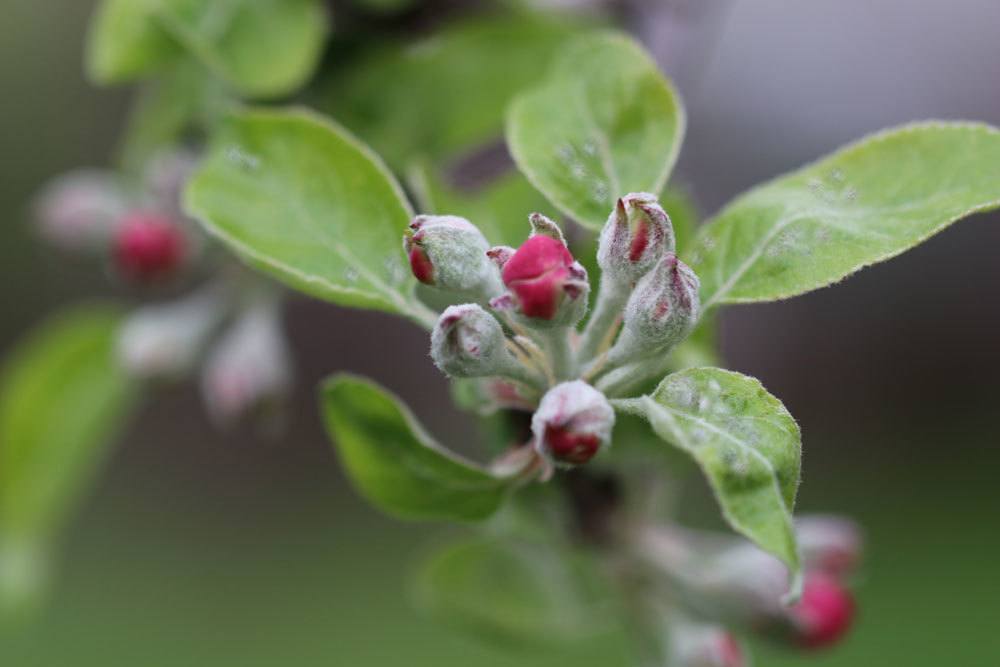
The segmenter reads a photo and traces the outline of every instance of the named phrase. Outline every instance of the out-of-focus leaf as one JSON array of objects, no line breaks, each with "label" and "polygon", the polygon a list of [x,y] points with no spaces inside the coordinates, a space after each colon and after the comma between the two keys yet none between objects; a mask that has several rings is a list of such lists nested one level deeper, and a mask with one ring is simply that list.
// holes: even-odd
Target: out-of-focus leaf
[{"label": "out-of-focus leaf", "polygon": [[610,32],[582,37],[560,52],[547,79],[541,85],[517,96],[508,109],[506,139],[516,163],[530,181],[567,215],[596,230],[603,226],[618,197],[637,191],[658,193],[663,189],[678,155],[685,128],[685,115],[677,94],[641,46],[625,36]]},{"label": "out-of-focus leaf", "polygon": [[88,74],[96,82],[102,84],[113,84],[131,81],[156,71],[177,58],[182,49],[167,31],[153,19],[154,0],[103,0],[97,9],[91,22],[87,43],[86,62]]},{"label": "out-of-focus leaf", "polygon": [[436,552],[422,564],[415,587],[418,604],[443,620],[492,639],[516,643],[566,641],[592,636],[608,629],[606,601],[602,597],[600,584],[569,554],[548,546],[505,540],[468,540],[450,545]]},{"label": "out-of-focus leaf", "polygon": [[833,283],[864,267],[894,257],[967,215],[1000,207],[1000,130],[981,124],[933,122],[905,126],[868,137],[806,167],[755,188],[735,200],[702,230],[691,261],[701,280],[703,308],[728,303],[769,301],[795,296]]},{"label": "out-of-focus leaf", "polygon": [[413,214],[399,185],[374,153],[339,127],[317,115],[301,110],[259,110],[240,113],[223,123],[205,162],[189,183],[185,196],[186,208],[213,235],[254,266],[297,289],[341,305],[399,313],[431,328],[436,317],[413,297],[414,281],[400,243]]},{"label": "out-of-focus leaf", "polygon": [[733,528],[785,562],[794,573],[799,571],[799,560],[792,523],[792,513],[800,475],[801,443],[799,427],[780,401],[766,391],[756,379],[716,368],[693,368],[667,376],[652,394],[640,398],[615,401],[616,406],[645,417],[661,438],[691,455],[703,470],[722,508],[724,517]]},{"label": "out-of-focus leaf", "polygon": [[434,442],[399,400],[368,380],[348,375],[337,375],[327,380],[322,387],[321,406],[328,432],[335,445],[346,471],[361,494],[383,511],[402,519],[472,521],[485,519],[498,509],[511,487],[512,481],[498,478],[479,466],[463,459]]}]

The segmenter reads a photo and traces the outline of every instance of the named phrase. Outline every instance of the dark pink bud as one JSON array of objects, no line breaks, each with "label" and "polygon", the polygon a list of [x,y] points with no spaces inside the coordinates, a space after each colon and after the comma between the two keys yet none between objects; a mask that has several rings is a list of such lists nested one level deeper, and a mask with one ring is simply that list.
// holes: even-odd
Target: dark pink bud
[{"label": "dark pink bud", "polygon": [[804,584],[802,596],[799,602],[788,610],[795,629],[795,641],[806,648],[822,648],[838,642],[850,628],[855,614],[855,606],[853,598],[849,591],[835,578],[826,574],[816,572],[807,574]]},{"label": "dark pink bud", "polygon": [[675,250],[675,236],[669,217],[659,204],[655,195],[644,193],[632,193],[620,199],[602,231],[598,251],[598,262],[603,271],[619,280],[629,283],[635,282],[654,266],[664,254]]},{"label": "dark pink bud", "polygon": [[584,268],[576,262],[563,242],[550,236],[538,234],[531,236],[503,265],[502,274],[503,281],[516,301],[516,306],[522,315],[541,320],[554,320],[559,312],[566,298],[575,303],[582,301],[585,307],[586,298],[580,299],[589,289]]},{"label": "dark pink bud", "polygon": [[413,274],[422,284],[434,285],[434,274],[433,265],[425,250],[412,239],[415,237],[410,237],[408,245],[408,256]]},{"label": "dark pink bud", "polygon": [[548,391],[542,399],[532,419],[532,430],[537,451],[547,459],[558,464],[575,465],[586,463],[602,448],[609,443],[615,419],[614,411],[603,394],[584,382],[577,380],[557,385]]},{"label": "dark pink bud", "polygon": [[127,215],[120,225],[115,239],[114,256],[117,267],[123,275],[138,282],[151,282],[169,277],[182,265],[187,255],[188,245],[186,237],[180,227],[170,218],[154,212],[138,211]]}]

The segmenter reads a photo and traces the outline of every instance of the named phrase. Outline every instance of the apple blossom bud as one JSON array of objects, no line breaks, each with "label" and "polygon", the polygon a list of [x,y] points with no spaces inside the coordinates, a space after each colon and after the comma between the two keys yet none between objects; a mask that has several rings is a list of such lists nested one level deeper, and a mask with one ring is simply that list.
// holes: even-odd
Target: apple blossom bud
[{"label": "apple blossom bud", "polygon": [[463,295],[475,301],[485,301],[502,292],[498,268],[485,254],[491,248],[480,230],[467,220],[454,216],[432,216],[420,215],[410,223],[410,229],[404,237],[404,248],[408,256],[413,274],[420,282]]},{"label": "apple blossom bud", "polygon": [[213,347],[202,370],[201,383],[202,396],[209,414],[215,422],[224,427],[230,425],[252,413],[265,413],[275,408],[290,393],[292,380],[292,363],[287,341],[281,325],[280,310],[276,302],[257,303],[245,311]]},{"label": "apple blossom bud", "polygon": [[720,627],[695,623],[683,622],[674,624],[670,633],[670,647],[671,659],[668,664],[678,667],[746,667],[748,662],[739,643],[732,634]]},{"label": "apple blossom bud", "polygon": [[182,148],[159,152],[148,163],[144,172],[144,183],[147,192],[157,206],[178,217],[182,217],[181,195],[185,186],[197,164],[197,155],[189,149]]},{"label": "apple blossom bud", "polygon": [[[589,288],[586,271],[572,256],[564,242],[546,233],[535,233],[503,263],[502,278],[508,290],[506,294],[490,302],[492,307],[503,310],[510,310],[530,320],[535,326],[570,326],[579,321],[586,311]],[[503,258],[502,252],[496,252],[494,257]]]},{"label": "apple blossom bud", "polygon": [[609,354],[609,363],[619,364],[661,354],[683,340],[689,333],[698,320],[700,307],[699,292],[699,280],[693,271],[672,253],[667,253],[652,270],[639,281],[627,303],[624,315],[622,331],[617,342]]},{"label": "apple blossom bud", "polygon": [[181,227],[171,218],[158,213],[146,211],[136,211],[126,215],[117,231],[114,246],[114,257],[116,266],[123,276],[135,281],[147,283],[169,278],[180,268],[187,258],[188,252],[188,241]]},{"label": "apple blossom bud", "polygon": [[34,209],[39,231],[46,240],[67,251],[103,251],[109,245],[127,205],[126,198],[114,174],[97,170],[77,170],[56,178],[43,189],[36,198]]},{"label": "apple blossom bud", "polygon": [[498,268],[502,270],[504,266],[515,253],[517,250],[509,246],[496,246],[487,251],[487,256]]},{"label": "apple blossom bud", "polygon": [[860,529],[856,523],[843,517],[818,515],[798,517],[795,523],[796,535],[805,569],[810,570],[819,570],[834,576],[844,576],[850,574],[857,566],[861,558],[863,540]]},{"label": "apple blossom bud", "polygon": [[118,355],[120,362],[131,375],[143,379],[178,379],[192,371],[209,337],[227,313],[226,300],[223,290],[209,288],[178,301],[162,305],[152,305],[139,308],[126,319],[118,335]]},{"label": "apple blossom bud", "polygon": [[536,450],[547,459],[558,465],[576,465],[586,463],[601,449],[609,444],[615,420],[615,413],[605,396],[588,384],[580,380],[557,384],[544,395],[532,419],[532,431]]},{"label": "apple blossom bud", "polygon": [[601,232],[597,258],[603,274],[623,283],[632,284],[638,280],[657,264],[664,255],[675,251],[675,236],[669,217],[659,204],[656,196],[648,193],[632,193],[618,200],[615,208]]},{"label": "apple blossom bud", "polygon": [[792,632],[790,638],[795,643],[809,649],[826,647],[836,643],[844,636],[851,626],[855,613],[855,606],[853,596],[835,577],[819,572],[807,573],[800,601],[786,611]]},{"label": "apple blossom bud", "polygon": [[454,377],[483,377],[503,375],[516,363],[506,348],[506,339],[502,327],[495,317],[476,304],[464,304],[449,307],[441,314],[431,334],[431,355],[435,363],[442,372]]}]

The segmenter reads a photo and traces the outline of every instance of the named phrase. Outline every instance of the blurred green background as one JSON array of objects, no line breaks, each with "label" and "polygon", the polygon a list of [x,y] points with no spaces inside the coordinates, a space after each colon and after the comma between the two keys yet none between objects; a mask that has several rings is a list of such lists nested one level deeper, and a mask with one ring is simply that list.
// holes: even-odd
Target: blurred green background
[{"label": "blurred green background", "polygon": [[[457,443],[468,436],[467,425],[440,408],[447,388],[428,363],[424,335],[408,324],[300,300],[289,311],[301,381],[292,432],[278,443],[241,432],[219,437],[207,423],[190,386],[159,393],[129,429],[96,489],[69,530],[49,605],[38,620],[0,639],[0,665],[59,667],[66,665],[358,666],[629,665],[623,640],[603,637],[575,646],[513,652],[476,642],[418,615],[408,603],[406,582],[415,556],[449,529],[401,524],[374,513],[348,489],[319,431],[311,389],[324,373],[343,368],[371,374],[404,396],[443,440]],[[769,666],[998,665],[1000,609],[1000,493],[995,482],[1000,465],[1000,261],[1000,221],[995,214],[964,222],[902,258],[865,272],[840,286],[785,303],[733,309],[725,319],[725,353],[732,368],[758,375],[801,421],[805,438],[804,480],[799,509],[850,513],[864,524],[869,542],[856,632],[829,654],[804,657],[760,646],[754,664]],[[966,117],[1000,124],[1000,43],[994,37],[1000,9],[988,0],[935,4],[902,0],[793,3],[747,0],[721,8],[710,28],[692,33],[713,43],[691,64],[672,52],[679,29],[644,29],[687,95],[691,128],[679,172],[708,212],[748,184],[797,165],[855,136],[885,125],[925,117]],[[0,353],[58,303],[109,289],[91,264],[72,262],[44,248],[31,234],[26,208],[31,194],[47,177],[71,167],[109,162],[126,107],[124,91],[98,91],[84,83],[80,57],[90,2],[8,0],[0,26],[1,127],[0,208],[4,213]],[[699,484],[686,495],[690,516],[708,516],[714,511]]]}]

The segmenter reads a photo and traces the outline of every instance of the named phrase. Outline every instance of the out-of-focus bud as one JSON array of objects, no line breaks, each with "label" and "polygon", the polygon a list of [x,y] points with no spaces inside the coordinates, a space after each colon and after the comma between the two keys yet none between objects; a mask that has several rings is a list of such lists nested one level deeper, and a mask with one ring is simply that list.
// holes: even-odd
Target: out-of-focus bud
[{"label": "out-of-focus bud", "polygon": [[516,363],[506,348],[506,339],[500,323],[490,314],[477,304],[465,304],[448,307],[440,316],[431,336],[431,355],[438,368],[452,377],[465,378],[503,375]]},{"label": "out-of-focus bud", "polygon": [[513,410],[525,412],[533,412],[538,403],[538,397],[533,390],[521,384],[495,377],[456,379],[452,384],[452,395],[459,408],[485,416],[489,416],[500,410]]},{"label": "out-of-focus bud", "polygon": [[193,151],[183,148],[160,152],[148,162],[144,174],[146,191],[155,203],[156,207],[169,212],[179,218],[183,216],[181,202],[182,191],[197,165],[197,156]]},{"label": "out-of-focus bud", "polygon": [[410,225],[410,229],[404,237],[404,248],[408,256],[413,274],[420,282],[462,295],[476,301],[486,301],[502,291],[498,268],[486,255],[490,247],[480,230],[467,220],[454,216],[430,216],[422,215],[415,218]]},{"label": "out-of-focus bud", "polygon": [[610,443],[615,417],[613,409],[603,394],[581,380],[558,384],[549,390],[543,397],[532,419],[532,431],[536,450],[547,459],[558,465],[579,465],[587,462],[604,447]]},{"label": "out-of-focus bud", "polygon": [[279,304],[271,302],[255,304],[243,313],[212,349],[202,371],[201,384],[202,396],[209,413],[215,422],[224,427],[252,414],[265,416],[277,409],[290,392],[292,380],[292,365],[287,341],[282,328]]},{"label": "out-of-focus bud", "polygon": [[155,212],[137,211],[126,215],[116,233],[114,248],[115,264],[120,273],[127,278],[142,283],[148,283],[169,278],[177,272],[187,259],[189,246],[188,240],[182,228],[170,217]]},{"label": "out-of-focus bud", "polygon": [[863,545],[863,540],[860,528],[856,523],[844,517],[815,515],[799,517],[794,524],[805,570],[819,570],[834,576],[844,576],[850,574],[860,562]]},{"label": "out-of-focus bud", "polygon": [[570,326],[579,321],[586,312],[589,285],[585,268],[574,260],[554,223],[536,213],[531,218],[535,231],[519,249],[508,257],[494,248],[495,257],[503,259],[502,279],[509,292],[491,302],[494,308],[513,311],[527,318],[536,326]]},{"label": "out-of-focus bud", "polygon": [[616,206],[601,233],[597,258],[603,275],[622,283],[631,284],[637,281],[656,265],[664,255],[675,251],[675,236],[669,217],[660,205],[656,196],[648,193],[632,193],[618,200]]},{"label": "out-of-focus bud", "polygon": [[221,289],[212,287],[173,303],[145,306],[138,309],[126,320],[119,333],[118,354],[121,363],[135,378],[177,380],[192,371],[208,339],[227,312],[225,297]]},{"label": "out-of-focus bud", "polygon": [[813,572],[806,575],[801,600],[787,611],[787,618],[790,622],[791,638],[793,642],[806,648],[823,648],[837,643],[847,632],[852,624],[855,613],[855,605],[852,595],[835,577],[819,572]]},{"label": "out-of-focus bud", "polygon": [[69,251],[104,251],[108,246],[127,206],[126,197],[115,177],[110,173],[94,170],[79,170],[64,175],[52,181],[37,196],[34,207],[34,212],[41,235],[56,246]]},{"label": "out-of-focus bud", "polygon": [[671,659],[669,664],[678,667],[744,667],[748,664],[741,646],[731,633],[721,627],[685,622],[675,623],[670,632],[670,643]]},{"label": "out-of-focus bud", "polygon": [[638,282],[626,306],[621,335],[609,354],[609,363],[619,364],[663,353],[683,340],[689,333],[698,320],[700,308],[699,291],[699,280],[693,271],[672,253],[667,253],[654,268]]}]

